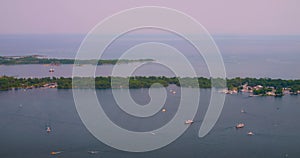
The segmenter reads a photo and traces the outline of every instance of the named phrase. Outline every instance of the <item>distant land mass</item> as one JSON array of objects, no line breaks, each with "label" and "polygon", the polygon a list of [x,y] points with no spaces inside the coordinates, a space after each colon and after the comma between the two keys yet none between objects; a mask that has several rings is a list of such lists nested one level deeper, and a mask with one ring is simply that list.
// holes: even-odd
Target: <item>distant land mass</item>
[{"label": "distant land mass", "polygon": [[[146,77],[144,76],[126,77],[128,78],[120,77],[97,77],[93,78],[89,77],[82,77],[66,78],[62,77],[58,78],[54,77],[38,78],[19,78],[4,76],[0,76],[0,90],[4,91],[7,90],[11,90],[41,88],[47,88],[70,89],[74,88],[87,89],[95,88],[98,89],[121,88],[150,88],[154,83],[158,83],[166,88],[170,84],[174,84],[178,86],[184,87],[197,88],[212,88],[212,80],[214,83],[213,87],[218,88],[222,88],[224,93],[229,94],[233,94],[241,92],[246,93],[250,93],[250,96],[272,96],[279,97],[285,94],[297,95],[300,94],[300,80],[286,80],[278,79],[262,78],[258,79],[254,78],[240,78],[238,77],[230,79],[225,80],[220,78],[206,78],[202,77],[196,78],[181,78],[175,77],[153,76]],[[75,83],[76,87],[73,87],[72,82]],[[113,84],[112,85],[112,80],[113,79]]]},{"label": "distant land mass", "polygon": [[95,64],[99,65],[108,64],[114,65],[118,63],[123,63],[142,62],[153,61],[153,59],[114,59],[100,60],[94,59],[84,60],[66,59],[48,58],[44,56],[38,55],[31,55],[27,56],[0,56],[0,65],[11,65],[30,64],[51,64],[55,65],[66,64],[77,64],[82,65],[87,64],[91,64],[95,65]]}]

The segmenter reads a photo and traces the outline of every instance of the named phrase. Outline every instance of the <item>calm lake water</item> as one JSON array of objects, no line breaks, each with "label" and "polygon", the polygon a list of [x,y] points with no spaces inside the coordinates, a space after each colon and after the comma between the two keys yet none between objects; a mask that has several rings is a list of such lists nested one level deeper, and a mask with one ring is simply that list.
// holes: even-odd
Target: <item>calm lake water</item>
[{"label": "calm lake water", "polygon": [[[228,78],[241,77],[266,78],[296,79],[300,79],[300,70],[296,68],[300,67],[300,56],[298,61],[285,62],[281,63],[281,61],[276,59],[268,61],[262,60],[257,60],[249,61],[246,59],[242,59],[238,61],[242,63],[230,63],[225,61],[226,75]],[[48,66],[40,65],[0,65],[0,75],[29,78],[30,77],[38,77],[36,78],[53,76],[58,77],[71,77],[72,75],[73,65]],[[135,71],[133,75],[140,76],[169,76],[173,77],[174,73],[164,66],[150,63],[143,66],[139,68]],[[111,73],[115,65],[102,65],[97,67],[96,72],[95,71],[96,76],[111,76]],[[210,75],[206,65],[202,63],[198,63],[194,62],[193,66],[194,66],[196,74],[203,77],[210,77]],[[87,68],[92,68],[92,65],[82,65],[82,76],[86,76],[84,70]],[[55,68],[55,73],[49,73],[49,68]],[[123,68],[130,65],[134,65],[134,63],[129,64],[122,64]]]},{"label": "calm lake water", "polygon": [[[300,141],[300,124],[298,123],[300,112],[300,96],[291,96],[287,95],[281,98],[267,97],[248,97],[247,94],[227,95],[225,104],[220,118],[212,130],[206,137],[202,138],[197,137],[199,129],[209,101],[210,91],[205,89],[201,90],[201,97],[198,112],[194,119],[196,122],[190,126],[186,132],[177,140],[164,148],[149,152],[143,153],[134,153],[119,151],[104,144],[99,141],[89,133],[81,121],[76,111],[71,90],[41,89],[25,90],[0,92],[0,128],[1,132],[0,139],[0,157],[51,157],[50,151],[63,151],[58,157],[143,157],[148,158],[153,157],[207,157],[211,158],[228,157],[242,157],[246,158],[263,157],[268,158],[299,157],[300,153],[299,149]],[[98,98],[110,119],[124,128],[136,131],[148,131],[154,128],[161,126],[172,118],[176,112],[179,100],[180,93],[168,96],[167,100],[164,106],[167,110],[166,114],[161,112],[148,119],[142,120],[125,114],[119,109],[114,100],[110,90],[97,90]],[[138,103],[145,104],[149,101],[147,89],[134,89],[130,90],[133,97]],[[234,126],[241,121],[246,124],[245,128],[236,130]],[[44,127],[51,126],[52,132],[47,134]],[[99,154],[91,155],[87,152],[91,150],[99,151]],[[252,131],[256,134],[253,136],[247,136],[247,131]],[[155,136],[159,137],[169,133],[158,133]],[[178,87],[171,85],[172,89],[179,91]],[[241,113],[241,109],[245,109],[246,113]]]}]

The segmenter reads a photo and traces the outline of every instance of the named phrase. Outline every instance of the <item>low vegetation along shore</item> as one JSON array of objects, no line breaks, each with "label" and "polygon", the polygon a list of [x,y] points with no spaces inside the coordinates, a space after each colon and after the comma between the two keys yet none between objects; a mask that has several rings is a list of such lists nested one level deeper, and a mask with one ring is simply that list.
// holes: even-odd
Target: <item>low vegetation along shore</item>
[{"label": "low vegetation along shore", "polygon": [[131,60],[127,59],[123,59],[117,60],[119,59],[98,60],[94,59],[88,60],[77,60],[76,63],[74,59],[63,59],[51,58],[47,58],[43,56],[37,55],[31,55],[29,56],[0,56],[0,65],[11,65],[30,64],[50,64],[54,65],[67,64],[74,64],[74,63],[79,65],[88,64],[96,64],[98,65],[109,64],[126,63],[139,62],[154,61],[151,59],[137,59]]},{"label": "low vegetation along shore", "polygon": [[[94,88],[98,89],[121,88],[147,88],[151,87],[155,83],[159,83],[166,88],[170,84],[174,84],[178,86],[184,87],[201,88],[212,88],[211,81],[214,80],[214,87],[219,88],[223,87],[224,80],[220,79],[212,79],[202,77],[196,78],[188,78],[166,77],[156,77],[152,76],[148,77],[144,77],[140,76],[126,78],[118,77],[105,77],[87,78],[89,77],[81,78],[77,77],[73,78],[74,82],[76,82],[76,87],[72,87],[72,82],[72,78],[66,78],[62,77],[58,78],[54,77],[52,78],[48,77],[44,78],[19,78],[4,76],[0,76],[0,90],[4,91],[11,90],[25,89],[42,88],[56,88],[60,89],[83,88]],[[300,80],[286,80],[278,79],[262,78],[258,79],[254,78],[241,78],[237,77],[232,79],[227,79],[226,82],[228,88],[223,90],[224,93],[231,94],[242,92],[247,92],[251,94],[250,96],[282,96],[285,94],[290,94],[295,95],[300,94]],[[111,83],[112,78],[114,82],[114,88]],[[198,81],[198,85],[194,80]],[[129,85],[127,84],[129,80]]]}]

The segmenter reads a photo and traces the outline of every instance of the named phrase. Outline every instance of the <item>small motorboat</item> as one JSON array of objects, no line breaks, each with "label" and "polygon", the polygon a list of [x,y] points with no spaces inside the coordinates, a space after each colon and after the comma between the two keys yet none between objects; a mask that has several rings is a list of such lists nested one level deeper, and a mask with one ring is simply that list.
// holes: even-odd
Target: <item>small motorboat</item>
[{"label": "small motorboat", "polygon": [[155,135],[157,134],[153,132],[149,132],[151,133],[150,134]]},{"label": "small motorboat", "polygon": [[170,92],[170,93],[175,94],[176,94],[176,91],[171,89]]},{"label": "small motorboat", "polygon": [[46,128],[46,132],[49,133],[51,132],[51,130],[50,126],[47,126]]},{"label": "small motorboat", "polygon": [[245,110],[244,111],[242,108],[241,113],[246,113]]},{"label": "small motorboat", "polygon": [[53,151],[49,154],[54,155],[56,155],[62,153],[62,151]]},{"label": "small motorboat", "polygon": [[55,69],[51,68],[50,67],[49,72],[53,73],[51,72],[54,72],[54,70]]},{"label": "small motorboat", "polygon": [[236,125],[236,128],[242,128],[246,125],[244,123],[240,123]]},{"label": "small motorboat", "polygon": [[250,132],[247,133],[248,136],[253,136],[254,134],[254,133],[250,131]]},{"label": "small motorboat", "polygon": [[100,152],[98,151],[88,151],[89,154],[98,154]]},{"label": "small motorboat", "polygon": [[166,112],[166,109],[164,108],[163,107],[162,112]]},{"label": "small motorboat", "polygon": [[185,124],[191,124],[195,121],[191,120],[187,120],[186,119]]}]

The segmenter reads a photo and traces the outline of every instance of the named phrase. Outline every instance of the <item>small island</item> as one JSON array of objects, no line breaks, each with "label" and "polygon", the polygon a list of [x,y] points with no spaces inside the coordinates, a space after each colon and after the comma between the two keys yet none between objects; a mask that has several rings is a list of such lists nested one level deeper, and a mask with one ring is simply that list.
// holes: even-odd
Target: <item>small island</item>
[{"label": "small island", "polygon": [[144,62],[153,61],[153,59],[119,59],[121,60],[115,59],[99,60],[95,59],[85,60],[65,59],[49,58],[39,55],[31,55],[27,56],[0,56],[0,65],[12,65],[31,64],[49,64],[53,65],[68,64],[74,64],[78,65],[91,64],[96,65],[94,64],[101,65],[106,64],[110,64],[114,65],[118,63],[123,64],[135,62]]},{"label": "small island", "polygon": [[[11,90],[25,89],[42,88],[56,88],[60,89],[83,88],[109,89],[111,88],[150,88],[154,83],[158,83],[165,87],[169,86],[170,84],[174,84],[178,86],[184,87],[197,88],[212,88],[211,80],[215,83],[214,88],[224,88],[223,82],[227,84],[228,89],[224,89],[221,91],[227,94],[244,93],[249,93],[249,96],[273,96],[278,97],[282,96],[286,94],[296,95],[300,94],[300,80],[288,80],[265,78],[255,79],[257,78],[240,78],[238,77],[226,80],[226,82],[222,79],[216,78],[206,78],[202,77],[196,78],[180,78],[176,77],[154,76],[138,76],[123,78],[125,77],[98,77],[94,78],[86,77],[82,77],[66,78],[62,77],[58,78],[54,77],[38,78],[19,78],[4,76],[0,76],[0,90],[4,91]],[[77,87],[72,87],[72,81],[75,82]],[[196,79],[199,83],[192,82]],[[113,87],[111,83],[113,79],[114,82]],[[126,83],[129,81],[129,84]]]}]

